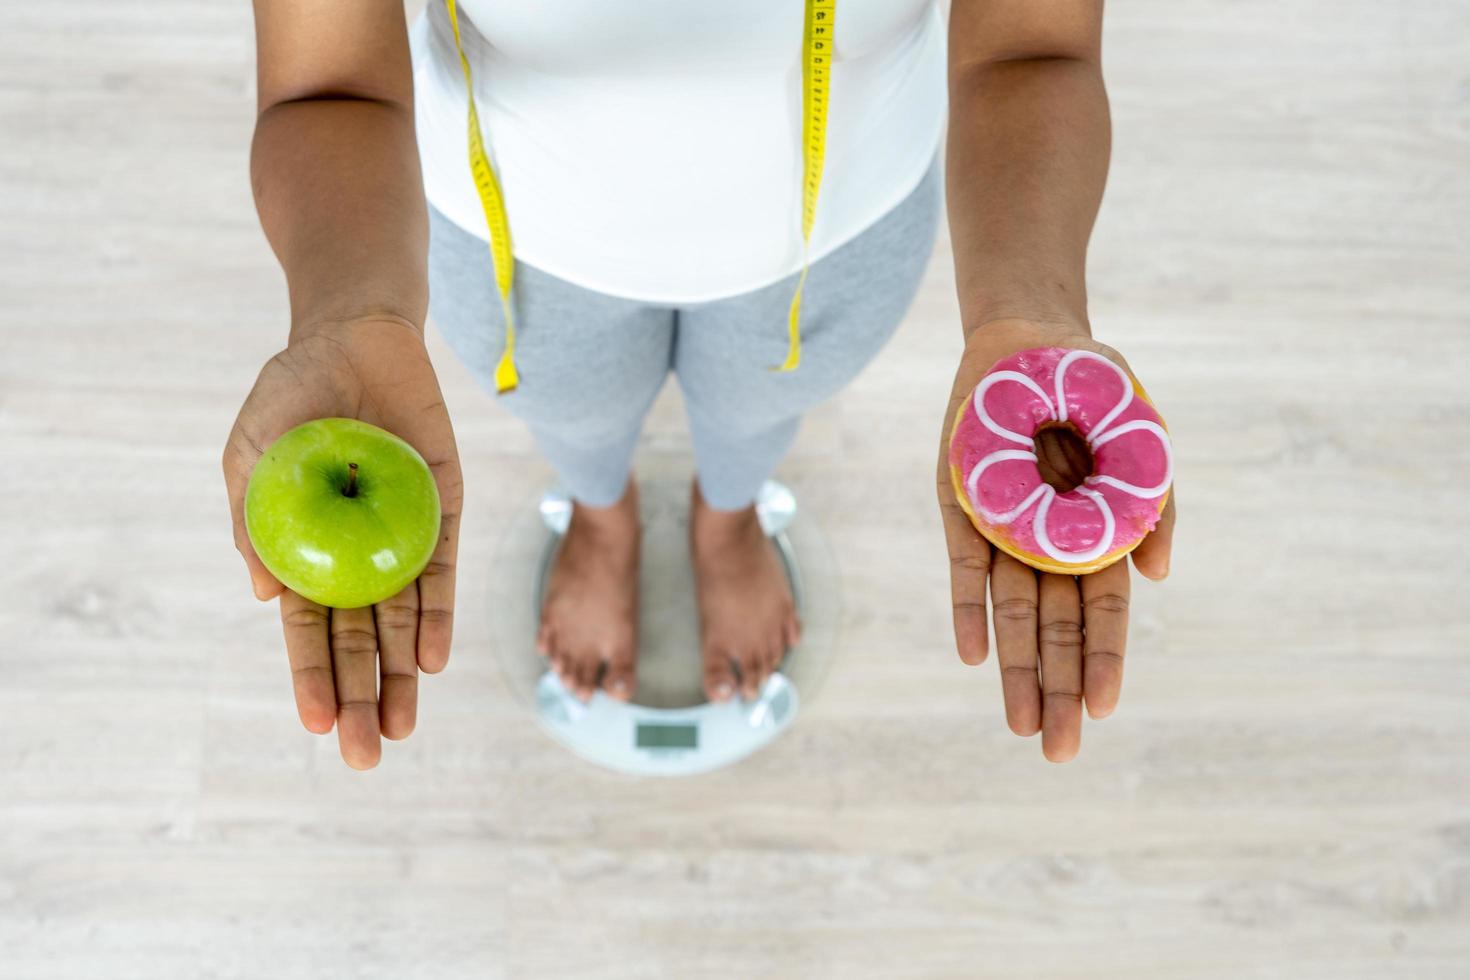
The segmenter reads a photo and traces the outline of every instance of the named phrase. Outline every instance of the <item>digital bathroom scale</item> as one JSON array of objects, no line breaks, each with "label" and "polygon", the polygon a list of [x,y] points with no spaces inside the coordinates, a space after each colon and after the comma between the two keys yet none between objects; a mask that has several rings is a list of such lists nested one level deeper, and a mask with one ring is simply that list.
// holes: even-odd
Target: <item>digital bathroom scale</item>
[{"label": "digital bathroom scale", "polygon": [[764,747],[789,728],[822,679],[835,642],[839,606],[835,568],[827,544],[813,520],[799,519],[795,497],[785,485],[767,480],[755,505],[762,527],[772,541],[786,573],[802,625],[802,643],[790,650],[754,700],[735,697],[724,703],[707,702],[703,691],[697,613],[687,540],[689,482],[686,468],[681,477],[640,479],[640,506],[644,529],[641,552],[639,644],[636,690],[632,702],[618,701],[599,690],[585,703],[566,690],[534,645],[544,590],[557,547],[571,517],[571,499],[554,487],[507,530],[494,585],[497,654],[507,680],[549,735],[585,760],[621,772],[650,775],[690,775],[727,766]]}]

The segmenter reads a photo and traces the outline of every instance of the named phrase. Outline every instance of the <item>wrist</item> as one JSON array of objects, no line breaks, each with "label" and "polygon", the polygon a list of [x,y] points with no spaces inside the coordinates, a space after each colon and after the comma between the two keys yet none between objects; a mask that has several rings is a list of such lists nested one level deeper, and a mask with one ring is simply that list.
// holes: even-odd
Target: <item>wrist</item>
[{"label": "wrist", "polygon": [[389,311],[366,311],[347,316],[319,316],[303,320],[292,320],[288,343],[295,344],[320,336],[331,336],[339,339],[352,336],[377,335],[382,333],[397,334],[407,331],[422,343],[423,339],[423,323]]},{"label": "wrist", "polygon": [[1092,339],[1090,324],[1084,315],[1080,316],[1068,313],[1041,314],[1029,311],[1024,313],[1016,312],[999,312],[983,317],[962,320],[962,331],[967,346],[978,338],[988,339],[1001,334],[1009,334],[1042,339],[1059,346],[1065,346],[1068,340]]}]

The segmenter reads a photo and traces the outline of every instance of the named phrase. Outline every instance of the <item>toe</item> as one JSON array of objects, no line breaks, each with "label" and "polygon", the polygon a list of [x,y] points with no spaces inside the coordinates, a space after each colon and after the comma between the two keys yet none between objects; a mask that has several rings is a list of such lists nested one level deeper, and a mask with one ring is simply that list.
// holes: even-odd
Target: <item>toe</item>
[{"label": "toe", "polygon": [[582,698],[578,681],[578,668],[579,662],[571,651],[559,650],[554,648],[552,656],[552,667],[565,690],[575,697]]},{"label": "toe", "polygon": [[606,674],[602,686],[609,696],[622,701],[629,701],[635,689],[635,658],[632,648],[617,648],[608,658]]},{"label": "toe", "polygon": [[563,663],[562,679],[564,687],[571,695],[579,700],[585,700],[580,682],[579,671],[579,661],[567,656]]},{"label": "toe", "polygon": [[600,659],[590,653],[582,653],[579,657],[574,669],[576,693],[579,699],[586,701],[590,700],[595,690],[598,672],[601,666]]},{"label": "toe", "polygon": [[769,654],[767,666],[767,674],[772,673],[780,669],[783,660],[786,652],[786,647],[783,630],[783,634],[779,634],[770,641]]},{"label": "toe", "polygon": [[550,651],[553,641],[554,634],[549,623],[542,623],[538,630],[535,643],[537,651],[546,656]]},{"label": "toe", "polygon": [[706,650],[704,657],[704,673],[703,684],[706,695],[712,702],[723,702],[729,700],[736,688],[730,658],[722,653]]},{"label": "toe", "polygon": [[782,647],[780,638],[776,637],[767,642],[762,660],[762,672],[760,680],[762,687],[767,678],[778,669],[782,655]]},{"label": "toe", "polygon": [[787,649],[792,649],[799,645],[801,637],[801,626],[799,618],[793,611],[787,617],[783,625],[783,637]]},{"label": "toe", "polygon": [[763,654],[754,649],[747,649],[740,658],[741,684],[742,696],[748,700],[753,699],[758,696],[760,688],[763,683],[766,670],[763,660]]}]

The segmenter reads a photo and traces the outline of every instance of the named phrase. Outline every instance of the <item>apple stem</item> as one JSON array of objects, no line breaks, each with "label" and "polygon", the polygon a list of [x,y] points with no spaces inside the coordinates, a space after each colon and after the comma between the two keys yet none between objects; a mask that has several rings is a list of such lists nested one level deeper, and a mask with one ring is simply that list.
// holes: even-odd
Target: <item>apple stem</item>
[{"label": "apple stem", "polygon": [[343,492],[345,496],[350,498],[356,496],[356,490],[358,470],[358,464],[354,462],[349,462],[349,474],[347,486]]}]

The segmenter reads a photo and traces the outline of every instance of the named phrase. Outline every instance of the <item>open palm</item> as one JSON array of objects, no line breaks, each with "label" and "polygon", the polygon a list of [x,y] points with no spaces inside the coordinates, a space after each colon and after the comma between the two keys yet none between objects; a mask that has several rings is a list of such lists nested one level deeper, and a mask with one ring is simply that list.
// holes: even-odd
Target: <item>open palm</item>
[{"label": "open palm", "polygon": [[[381,755],[380,736],[399,740],[412,732],[416,719],[418,671],[441,671],[448,660],[453,617],[456,550],[462,501],[461,475],[452,427],[420,332],[407,322],[381,319],[336,323],[293,337],[291,344],[266,363],[240,411],[224,450],[223,466],[233,520],[235,543],[247,563],[256,596],[264,601],[278,596],[298,714],[309,731],[326,734],[337,723],[340,754],[349,765],[360,769],[374,767]],[[413,445],[430,466],[437,482],[442,509],[440,539],[431,560],[416,582],[376,606],[358,609],[329,609],[286,589],[263,565],[249,542],[243,519],[244,492],[253,467],[265,449],[282,433],[302,422],[325,417],[353,417],[391,431]]]},{"label": "open palm", "polygon": [[[1120,561],[1084,577],[1040,572],[994,547],[978,533],[955,498],[948,465],[950,427],[961,404],[996,360],[1028,348],[1051,346],[1086,349],[1103,355],[1129,370],[1120,353],[1094,341],[1082,327],[1045,325],[1023,320],[1001,320],[986,324],[971,333],[957,371],[941,429],[937,476],[937,492],[950,560],[954,631],[960,660],[971,665],[982,663],[988,654],[985,590],[988,581],[1007,722],[1014,734],[1028,737],[1041,731],[1043,754],[1054,763],[1073,759],[1080,745],[1083,705],[1094,720],[1108,716],[1118,704],[1127,631],[1130,581],[1127,561]],[[1159,522],[1131,554],[1134,566],[1146,577],[1157,580],[1167,576],[1175,515],[1172,490]]]}]

